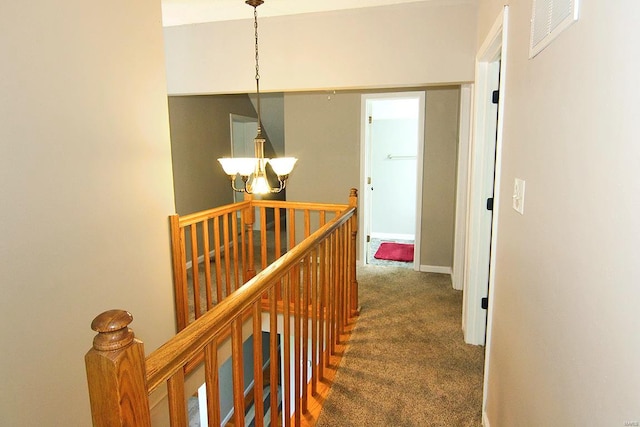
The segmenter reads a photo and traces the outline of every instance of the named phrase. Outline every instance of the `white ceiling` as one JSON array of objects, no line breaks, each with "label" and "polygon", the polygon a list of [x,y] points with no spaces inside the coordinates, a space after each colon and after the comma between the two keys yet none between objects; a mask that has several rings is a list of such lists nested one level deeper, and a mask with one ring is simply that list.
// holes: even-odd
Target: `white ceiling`
[{"label": "white ceiling", "polygon": [[[253,18],[253,12],[251,6],[245,4],[244,0],[162,0],[163,26],[172,26],[206,22]],[[258,17],[285,15],[336,10],[360,8],[405,3],[417,2],[417,0],[280,0],[265,0],[265,3],[258,8]]]}]

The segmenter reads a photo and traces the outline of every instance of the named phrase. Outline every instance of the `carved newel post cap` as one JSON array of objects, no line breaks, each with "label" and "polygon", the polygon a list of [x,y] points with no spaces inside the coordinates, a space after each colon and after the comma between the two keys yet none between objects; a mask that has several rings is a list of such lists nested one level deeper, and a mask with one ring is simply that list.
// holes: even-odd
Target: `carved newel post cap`
[{"label": "carved newel post cap", "polygon": [[358,193],[358,190],[355,188],[351,188],[350,191],[350,197],[357,197]]},{"label": "carved newel post cap", "polygon": [[128,311],[115,309],[104,312],[96,317],[91,324],[91,329],[99,333],[94,337],[93,344],[94,349],[101,351],[111,351],[121,349],[132,343],[134,338],[134,332],[127,326],[133,321],[133,317]]}]

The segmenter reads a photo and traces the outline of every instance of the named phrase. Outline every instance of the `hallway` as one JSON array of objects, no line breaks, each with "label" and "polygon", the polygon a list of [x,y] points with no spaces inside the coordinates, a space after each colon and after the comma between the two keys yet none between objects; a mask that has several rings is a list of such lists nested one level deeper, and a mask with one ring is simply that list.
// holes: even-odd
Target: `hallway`
[{"label": "hallway", "polygon": [[369,266],[358,268],[361,311],[333,385],[316,425],[320,427],[336,426],[481,426],[481,417],[484,347],[464,344],[460,325],[462,301],[462,292],[452,289],[449,275],[416,272],[406,268]]}]

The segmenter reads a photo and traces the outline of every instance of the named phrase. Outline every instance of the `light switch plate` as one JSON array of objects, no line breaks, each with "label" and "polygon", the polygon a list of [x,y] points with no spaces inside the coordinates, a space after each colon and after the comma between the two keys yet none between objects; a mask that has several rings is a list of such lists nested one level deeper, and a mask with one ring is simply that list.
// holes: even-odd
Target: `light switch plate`
[{"label": "light switch plate", "polygon": [[525,182],[524,180],[515,177],[513,196],[513,209],[523,215],[524,211]]}]

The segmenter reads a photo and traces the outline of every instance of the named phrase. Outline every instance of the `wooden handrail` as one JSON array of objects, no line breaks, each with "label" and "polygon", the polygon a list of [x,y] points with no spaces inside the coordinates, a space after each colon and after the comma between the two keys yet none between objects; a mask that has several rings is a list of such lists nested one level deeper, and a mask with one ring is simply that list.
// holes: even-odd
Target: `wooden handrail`
[{"label": "wooden handrail", "polygon": [[[114,310],[102,314],[93,321],[92,328],[98,332],[93,347],[85,356],[94,426],[150,426],[149,395],[165,383],[171,427],[187,425],[185,393],[193,393],[186,386],[187,373],[199,362],[204,370],[202,378],[206,385],[206,410],[210,425],[220,425],[222,418],[218,388],[219,351],[223,342],[229,340],[233,370],[233,425],[244,425],[245,402],[253,402],[260,413],[255,420],[257,427],[266,424],[261,413],[266,406],[271,410],[271,425],[282,416],[284,426],[300,425],[309,420],[309,399],[314,396],[326,370],[330,370],[332,357],[343,340],[349,323],[357,312],[357,282],[355,274],[355,233],[357,229],[357,193],[352,189],[349,205],[311,234],[305,218],[305,234],[309,236],[226,297],[145,358],[142,341],[137,340],[129,327],[133,317],[126,311]],[[253,339],[253,398],[245,396],[243,344],[243,330],[251,327]],[[269,360],[262,360],[263,343],[261,337],[265,326],[271,333],[269,339],[263,342],[268,345]],[[271,398],[265,401],[262,378],[264,361],[270,365],[264,372],[266,384],[271,388]],[[262,208],[269,203],[238,203],[243,209]],[[216,218],[219,212],[211,211],[199,217]],[[280,352],[284,363],[284,372],[276,362]],[[196,214],[187,220],[197,224]],[[284,336],[279,347],[276,335]],[[224,207],[225,215],[236,211]],[[283,321],[281,330],[278,325],[280,317]],[[314,398],[314,409],[319,401]]]},{"label": "wooden handrail", "polygon": [[349,220],[355,211],[356,207],[350,207],[339,217],[331,221],[273,263],[239,289],[201,317],[201,321],[192,323],[166,343],[150,354],[147,359],[147,382],[150,392],[182,367],[197,354],[202,351],[207,344],[211,342],[211,338],[220,335],[240,313],[244,312],[255,302],[259,300],[261,296],[275,280],[279,279],[293,266],[298,263],[302,255],[306,253],[321,240],[330,235],[332,231]]},{"label": "wooden handrail", "polygon": [[310,203],[312,202],[297,202],[273,200],[252,200],[251,205],[258,207],[276,207],[300,210],[323,211],[328,211],[341,212],[350,206],[346,204]]},{"label": "wooden handrail", "polygon": [[251,204],[257,202],[248,200],[214,208],[207,210],[185,215],[179,216],[180,222],[180,226],[187,226],[201,221],[207,219],[211,219],[226,213],[232,213],[250,207]]},{"label": "wooden handrail", "polygon": [[[175,215],[170,216],[173,269],[177,324],[179,332],[256,275],[256,260],[260,269],[264,269],[273,260],[326,223],[328,216],[336,217],[348,208],[349,204],[336,204],[280,201],[276,200],[255,200],[248,194],[245,201],[183,216]],[[296,235],[296,216],[304,222],[303,236]],[[281,237],[285,220],[288,237],[285,243]],[[267,239],[268,233],[273,233],[271,251]],[[267,215],[272,215],[271,227],[268,232]],[[259,230],[259,237],[254,238],[254,230]],[[349,203],[357,202],[357,196]],[[286,219],[281,219],[281,215],[286,215]],[[257,253],[254,244],[259,246]],[[255,220],[259,213],[259,222]]]}]

